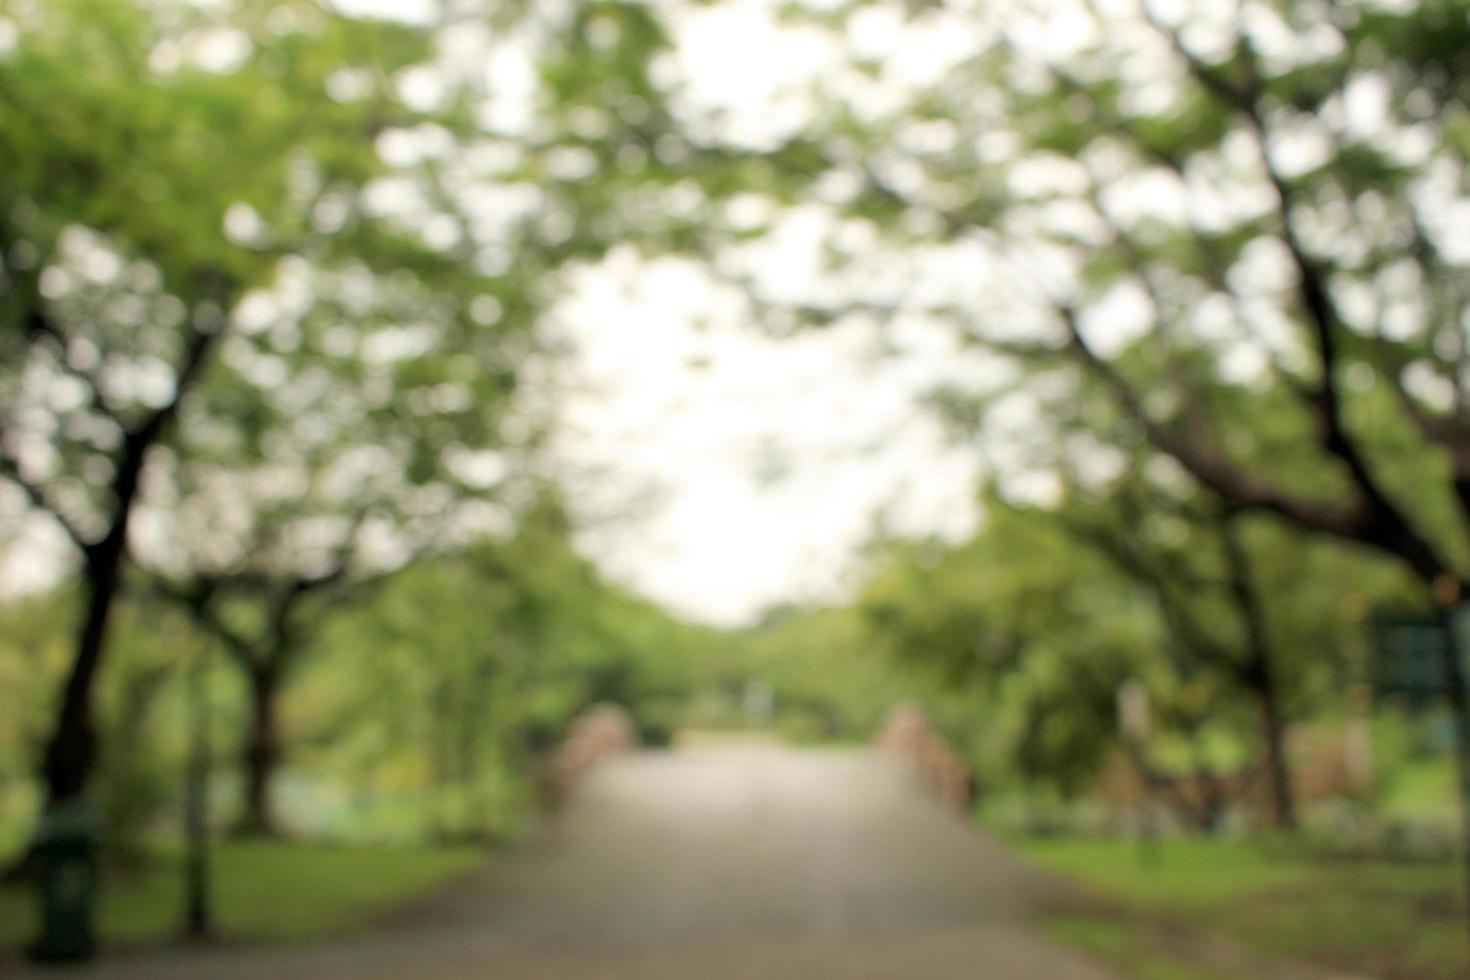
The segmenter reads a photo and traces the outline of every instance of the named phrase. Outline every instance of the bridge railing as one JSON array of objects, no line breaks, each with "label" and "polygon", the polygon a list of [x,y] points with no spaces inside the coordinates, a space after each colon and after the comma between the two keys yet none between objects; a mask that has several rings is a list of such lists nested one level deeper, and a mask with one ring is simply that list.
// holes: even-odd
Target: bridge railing
[{"label": "bridge railing", "polygon": [[586,709],[571,723],[563,740],[547,761],[545,775],[547,795],[552,804],[560,803],[587,773],[601,763],[635,748],[638,743],[637,729],[627,710],[617,704],[601,703]]},{"label": "bridge railing", "polygon": [[971,802],[972,790],[969,769],[960,756],[937,731],[928,717],[916,707],[904,704],[891,711],[878,735],[877,744],[881,751],[913,771],[944,803],[958,811],[966,810]]}]

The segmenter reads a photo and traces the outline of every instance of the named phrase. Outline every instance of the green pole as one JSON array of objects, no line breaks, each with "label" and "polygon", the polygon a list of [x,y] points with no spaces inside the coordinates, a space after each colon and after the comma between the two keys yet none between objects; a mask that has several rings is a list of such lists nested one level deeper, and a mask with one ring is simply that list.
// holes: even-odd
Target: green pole
[{"label": "green pole", "polygon": [[1452,714],[1455,736],[1456,771],[1461,824],[1460,840],[1466,911],[1467,939],[1470,939],[1470,697],[1463,664],[1460,657],[1455,619],[1457,603],[1440,601],[1437,612],[1443,636],[1441,648],[1446,684],[1446,697]]}]

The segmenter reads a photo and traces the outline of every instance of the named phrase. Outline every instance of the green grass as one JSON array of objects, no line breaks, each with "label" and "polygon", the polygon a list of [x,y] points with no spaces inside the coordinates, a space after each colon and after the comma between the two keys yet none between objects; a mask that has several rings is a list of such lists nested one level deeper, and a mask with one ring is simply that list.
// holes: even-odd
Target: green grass
[{"label": "green grass", "polygon": [[1190,837],[1166,838],[1146,847],[1129,838],[1065,837],[1021,841],[1025,854],[1036,863],[1079,880],[1096,889],[1155,907],[1206,911],[1267,888],[1289,887],[1311,876],[1313,869],[1298,862],[1281,860],[1254,841]]},{"label": "green grass", "polygon": [[1389,819],[1420,821],[1427,820],[1452,827],[1457,814],[1454,763],[1448,758],[1437,757],[1427,759],[1408,760],[1398,765],[1386,780],[1379,806],[1380,812]]},{"label": "green grass", "polygon": [[[215,911],[220,934],[228,938],[262,941],[290,941],[348,931],[425,894],[483,860],[483,852],[472,848],[350,847],[263,842],[229,842],[218,845],[213,853]],[[182,914],[181,877],[176,864],[161,860],[144,871],[104,878],[100,899],[99,932],[102,943],[136,945],[165,941],[176,935]],[[0,889],[0,949],[17,949],[32,938],[36,928],[36,900],[28,889],[9,886]]]},{"label": "green grass", "polygon": [[1042,925],[1044,932],[1058,942],[1085,950],[1131,977],[1141,980],[1231,980],[1220,973],[1192,964],[1180,962],[1177,958],[1157,951],[1136,924],[1120,920],[1104,920],[1091,916],[1057,915],[1046,918]]},{"label": "green grass", "polygon": [[1161,841],[1150,856],[1133,840],[1113,838],[1068,838],[1018,841],[1019,848],[1036,863],[1071,878],[1141,914],[1218,933],[1258,952],[1304,959],[1385,978],[1448,978],[1465,976],[1470,969],[1459,892],[1460,869],[1455,862],[1407,863],[1378,860],[1326,860],[1277,843],[1209,838],[1172,838]]}]

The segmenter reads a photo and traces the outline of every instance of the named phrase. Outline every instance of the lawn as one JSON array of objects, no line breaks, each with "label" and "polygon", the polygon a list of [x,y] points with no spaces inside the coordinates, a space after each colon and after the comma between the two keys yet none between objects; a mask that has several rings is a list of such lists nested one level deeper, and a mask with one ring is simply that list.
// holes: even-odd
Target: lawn
[{"label": "lawn", "polygon": [[1085,950],[1136,980],[1244,980],[1192,961],[1176,952],[1159,948],[1142,924],[1125,916],[1106,918],[1091,916],[1057,914],[1049,917],[1042,923],[1045,933],[1058,942]]},{"label": "lawn", "polygon": [[[473,848],[350,847],[267,842],[226,842],[213,850],[214,902],[221,937],[260,941],[288,941],[347,931],[427,893],[484,860],[484,852]],[[104,944],[135,945],[166,941],[176,935],[182,915],[181,878],[176,862],[160,860],[144,871],[104,878],[100,901],[99,934]],[[35,898],[29,890],[14,886],[0,887],[0,949],[15,950],[31,939],[36,929]]]},{"label": "lawn", "polygon": [[[1446,980],[1470,975],[1470,959],[1458,891],[1461,872],[1454,862],[1420,863],[1322,858],[1282,843],[1240,839],[1172,838],[1161,841],[1150,854],[1126,838],[1073,838],[1016,840],[1016,844],[1033,862],[1068,876],[1135,913],[1159,922],[1180,923],[1217,933],[1259,953],[1296,958],[1389,980]],[[1086,922],[1069,915],[1050,924],[1058,937],[1106,954],[1097,935],[1088,934]],[[1113,939],[1127,953],[1133,938]]]},{"label": "lawn", "polygon": [[1405,760],[1386,779],[1379,810],[1386,819],[1423,823],[1427,822],[1450,828],[1454,827],[1458,814],[1454,767],[1451,760],[1441,757],[1427,759]]}]

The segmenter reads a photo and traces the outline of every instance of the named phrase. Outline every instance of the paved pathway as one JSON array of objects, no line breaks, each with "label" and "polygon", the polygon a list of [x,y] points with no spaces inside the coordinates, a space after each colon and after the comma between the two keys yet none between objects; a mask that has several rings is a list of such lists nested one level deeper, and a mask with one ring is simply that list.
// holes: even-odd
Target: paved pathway
[{"label": "paved pathway", "polygon": [[1026,926],[1027,908],[1054,886],[937,804],[907,772],[871,753],[742,745],[635,754],[606,764],[590,775],[543,837],[419,910],[396,917],[372,936],[327,945],[253,952],[230,951],[160,954],[105,962],[87,973],[112,977],[467,977],[721,980],[725,978],[999,978],[1009,980],[1106,980],[1113,975],[1080,955],[1045,942]]}]

